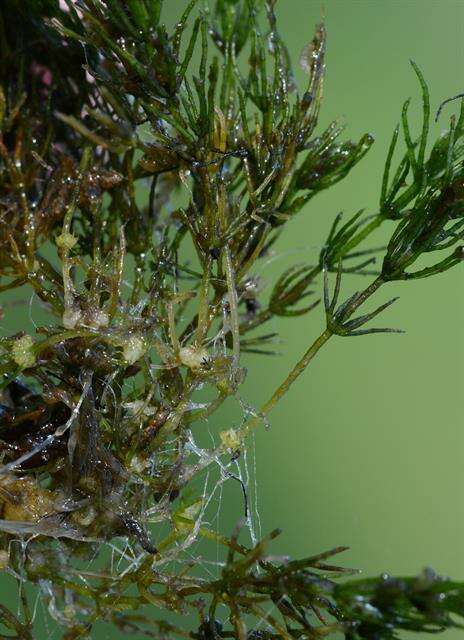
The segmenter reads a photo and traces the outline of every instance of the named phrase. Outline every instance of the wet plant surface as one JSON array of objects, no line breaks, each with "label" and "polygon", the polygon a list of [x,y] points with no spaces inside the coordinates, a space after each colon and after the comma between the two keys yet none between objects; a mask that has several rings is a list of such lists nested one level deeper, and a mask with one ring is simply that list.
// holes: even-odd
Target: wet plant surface
[{"label": "wet plant surface", "polygon": [[[349,640],[398,638],[401,630],[434,632],[460,625],[464,610],[464,585],[427,571],[415,578],[346,579],[355,572],[332,563],[342,547],[299,560],[271,556],[276,530],[259,541],[253,530],[247,485],[233,463],[246,453],[248,433],[266,425],[268,414],[328,340],[400,330],[375,323],[395,298],[367,311],[364,305],[387,283],[429,277],[457,266],[463,259],[464,205],[464,108],[458,97],[447,102],[441,115],[456,106],[447,130],[434,142],[429,140],[431,109],[427,84],[417,64],[411,62],[422,99],[422,123],[409,121],[406,101],[386,155],[377,213],[336,216],[316,264],[295,264],[279,276],[266,294],[255,271],[271,254],[285,227],[315,195],[344,179],[371,148],[371,135],[347,142],[337,122],[322,131],[317,126],[323,91],[326,32],[320,24],[299,58],[308,84],[296,88],[288,52],[277,30],[274,1],[218,0],[210,10],[191,0],[171,32],[163,25],[162,0],[25,0],[4,0],[0,9],[0,292],[33,290],[49,317],[33,336],[23,332],[1,337],[0,470],[0,566],[19,586],[20,608],[13,612],[0,604],[1,637],[33,639],[36,635],[36,614],[28,585],[34,584],[64,639],[91,637],[95,623],[103,621],[137,637],[216,639],[316,638],[340,632]],[[265,327],[270,318],[308,314],[321,302],[327,324],[282,383],[259,409],[244,405],[238,391],[247,374],[240,355],[249,352],[273,355],[276,336]],[[244,510],[236,530],[228,538],[208,523],[208,508],[215,491],[226,482],[235,482],[243,494]],[[224,548],[216,576],[201,578],[186,553],[199,538]],[[243,419],[229,428],[213,432],[214,444],[204,445],[201,428],[229,398],[243,407]],[[384,247],[371,249],[370,235],[382,225],[390,237]],[[359,276],[359,290],[347,298],[343,295],[345,273]],[[172,612],[197,616],[194,626],[173,624]],[[239,531],[249,529],[251,543],[243,544]]]}]

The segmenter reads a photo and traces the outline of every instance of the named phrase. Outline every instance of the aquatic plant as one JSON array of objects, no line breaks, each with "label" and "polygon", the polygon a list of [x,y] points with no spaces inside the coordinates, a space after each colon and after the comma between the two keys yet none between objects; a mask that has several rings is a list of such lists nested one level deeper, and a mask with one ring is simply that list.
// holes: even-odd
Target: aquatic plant
[{"label": "aquatic plant", "polygon": [[[352,571],[330,563],[343,547],[299,560],[273,557],[268,550],[277,531],[257,540],[253,530],[247,485],[234,464],[246,452],[248,433],[266,424],[267,415],[329,339],[398,331],[370,323],[396,300],[392,299],[369,311],[364,305],[389,282],[430,277],[456,266],[463,259],[464,195],[464,106],[428,152],[430,105],[428,88],[419,67],[411,63],[422,94],[423,115],[419,134],[412,133],[406,101],[387,153],[377,213],[336,216],[316,264],[294,264],[275,281],[269,293],[261,290],[256,269],[271,252],[286,226],[311,199],[346,177],[374,142],[368,133],[356,141],[340,141],[344,130],[335,122],[323,131],[317,130],[324,78],[325,28],[320,24],[299,59],[308,81],[301,91],[296,86],[287,49],[277,30],[274,0],[217,0],[212,11],[191,0],[171,32],[163,25],[162,0],[3,0],[0,11],[0,292],[32,290],[48,316],[35,332],[1,336],[0,477],[0,567],[19,587],[20,611],[0,605],[1,637],[32,639],[37,634],[30,585],[34,584],[65,639],[90,637],[95,624],[104,621],[124,632],[155,637],[266,639],[317,638],[341,631],[350,640],[397,638],[401,630],[432,632],[461,625],[464,609],[464,585],[427,571],[415,578],[346,579]],[[272,317],[308,314],[319,304],[317,276],[322,276],[326,325],[282,383],[259,410],[244,404],[237,392],[246,375],[241,356],[245,352],[273,353],[275,335],[264,328]],[[230,538],[209,525],[207,514],[214,493],[228,480],[243,491],[244,509]],[[201,577],[186,552],[200,537],[225,549],[215,577]],[[203,443],[201,426],[230,398],[242,404],[243,421],[213,433],[213,443]],[[365,282],[352,296],[343,296],[344,274],[354,274]],[[372,249],[369,236],[382,225],[390,237],[385,247]],[[178,625],[173,613],[196,615]],[[239,534],[248,525],[252,542],[246,543]],[[405,147],[396,161],[400,134]],[[210,469],[214,482],[200,481]]]}]

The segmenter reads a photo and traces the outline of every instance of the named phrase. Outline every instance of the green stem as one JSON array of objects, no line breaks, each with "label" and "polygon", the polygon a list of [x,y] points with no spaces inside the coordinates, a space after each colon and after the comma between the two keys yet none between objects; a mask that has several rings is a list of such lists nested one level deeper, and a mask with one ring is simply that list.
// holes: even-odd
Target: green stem
[{"label": "green stem", "polygon": [[274,407],[295,381],[303,372],[321,348],[330,338],[334,334],[327,328],[312,344],[294,367],[283,383],[277,388],[271,397],[262,407],[259,413],[248,421],[240,430],[240,437],[243,438],[254,428],[258,425],[262,417],[266,416]]},{"label": "green stem", "polygon": [[[274,407],[288,390],[295,381],[303,372],[321,348],[334,334],[328,327],[312,344],[293,368],[285,380],[275,391],[271,397],[261,408],[258,414],[252,418],[240,429],[239,436],[242,439],[254,428],[259,424],[260,420],[264,418]],[[345,319],[348,319],[370,296],[374,294],[385,281],[379,276],[363,291],[353,301],[347,308],[345,312]]]},{"label": "green stem", "polygon": [[95,331],[91,331],[87,329],[74,329],[72,330],[66,331],[53,335],[39,343],[35,345],[34,349],[37,355],[50,347],[61,342],[77,338],[104,338],[100,334]]},{"label": "green stem", "polygon": [[371,296],[379,289],[382,284],[385,284],[385,281],[381,275],[380,275],[357,296],[345,310],[343,315],[345,320],[350,318],[353,313]]}]

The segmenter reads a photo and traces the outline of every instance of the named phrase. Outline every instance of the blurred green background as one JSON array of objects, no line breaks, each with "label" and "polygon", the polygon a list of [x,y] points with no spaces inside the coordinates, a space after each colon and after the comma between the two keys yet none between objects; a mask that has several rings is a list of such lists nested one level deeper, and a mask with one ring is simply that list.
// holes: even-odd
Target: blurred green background
[{"label": "blurred green background", "polygon": [[[352,339],[337,338],[325,348],[271,415],[271,432],[260,431],[256,439],[259,506],[263,531],[281,525],[285,533],[277,542],[278,551],[298,556],[346,543],[352,549],[341,557],[347,565],[360,568],[364,574],[410,574],[428,565],[440,572],[464,578],[463,444],[462,391],[464,380],[464,306],[462,269],[457,269],[434,279],[390,286],[392,295],[402,296],[381,322],[407,330],[406,335],[374,335]],[[301,248],[314,260],[330,221],[340,209],[350,214],[364,206],[367,212],[376,212],[382,168],[393,128],[399,119],[403,100],[412,95],[414,104],[420,106],[420,94],[408,59],[414,59],[423,71],[430,87],[433,110],[443,99],[464,91],[464,2],[453,0],[327,0],[323,3],[306,0],[282,0],[280,4],[280,28],[295,61],[303,44],[310,39],[313,27],[324,11],[328,35],[327,71],[322,124],[341,115],[346,120],[348,133],[354,137],[368,131],[376,137],[374,148],[346,180],[311,202],[289,228],[279,249]],[[276,323],[285,341],[281,348],[283,356],[271,362],[250,357],[247,395],[257,406],[279,382],[320,329],[323,311],[317,310],[309,316]],[[447,125],[449,108],[433,130],[433,138]],[[444,634],[448,639],[462,637],[462,632]],[[384,291],[378,300],[382,302],[391,292]]]},{"label": "blurred green background", "polygon": [[[359,567],[365,575],[418,573],[425,565],[464,580],[464,538],[462,394],[464,353],[462,271],[458,269],[432,279],[393,285],[375,300],[381,303],[389,294],[402,296],[384,319],[388,326],[405,328],[406,335],[375,335],[351,339],[335,338],[328,344],[271,415],[271,430],[258,429],[255,442],[259,516],[263,533],[279,525],[284,531],[271,551],[296,556],[313,554],[344,543],[352,548],[339,559],[347,566]],[[339,116],[347,122],[347,135],[357,138],[367,131],[376,137],[374,148],[346,180],[317,198],[290,224],[276,252],[283,255],[279,270],[291,261],[315,261],[331,221],[340,209],[348,215],[363,207],[369,212],[376,212],[385,154],[404,99],[412,95],[414,106],[420,107],[420,93],[408,59],[415,59],[429,83],[434,110],[443,99],[464,91],[464,0],[324,0],[279,0],[280,31],[288,43],[296,67],[301,47],[312,38],[314,26],[324,13],[328,34],[327,74],[321,126]],[[275,322],[269,329],[279,331],[283,340],[278,357],[246,356],[248,375],[241,397],[256,408],[269,396],[324,325],[320,308],[306,317]],[[224,493],[218,525],[227,533],[241,514],[237,491]],[[26,312],[24,305],[7,309],[2,331],[7,333]],[[166,0],[166,20],[171,24],[185,7],[185,0]],[[448,107],[433,130],[434,136],[444,129],[453,107]],[[215,431],[231,426],[232,412],[210,426]],[[411,108],[416,123],[419,127],[419,110]],[[301,84],[305,80],[303,72],[296,71]],[[462,636],[456,632],[445,635],[449,639]],[[100,637],[117,637],[105,630]]]}]

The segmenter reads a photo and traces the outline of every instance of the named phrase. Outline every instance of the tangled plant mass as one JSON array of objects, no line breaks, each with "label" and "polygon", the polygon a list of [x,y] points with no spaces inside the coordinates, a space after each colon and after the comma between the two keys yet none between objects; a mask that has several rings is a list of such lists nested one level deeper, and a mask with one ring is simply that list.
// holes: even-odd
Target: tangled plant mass
[{"label": "tangled plant mass", "polygon": [[[276,530],[259,541],[254,534],[248,488],[235,463],[245,455],[249,432],[265,423],[269,412],[328,340],[394,330],[371,323],[394,299],[369,311],[365,303],[387,283],[433,276],[462,262],[464,217],[464,106],[433,145],[428,139],[431,113],[428,88],[418,65],[411,63],[422,94],[423,115],[418,134],[409,120],[406,102],[386,156],[377,213],[336,216],[316,264],[295,264],[284,272],[267,292],[260,289],[255,273],[287,226],[314,196],[345,178],[371,147],[372,136],[341,142],[342,128],[335,122],[321,132],[317,127],[324,78],[325,28],[320,25],[299,59],[308,81],[301,91],[295,85],[289,55],[276,25],[275,0],[217,0],[212,9],[192,0],[170,32],[164,27],[161,0],[3,0],[0,9],[0,291],[18,290],[19,298],[33,292],[49,315],[36,332],[1,336],[0,475],[0,565],[8,580],[17,582],[20,605],[14,612],[0,603],[1,638],[38,638],[33,586],[66,640],[91,637],[101,621],[138,637],[255,640],[317,638],[341,631],[348,640],[397,638],[402,630],[431,632],[461,625],[464,608],[464,585],[426,571],[416,578],[336,579],[353,572],[331,564],[343,547],[300,560],[278,559],[268,554]],[[307,314],[317,306],[320,280],[326,327],[260,410],[244,406],[243,421],[212,432],[214,444],[203,445],[201,430],[229,396],[242,402],[237,392],[245,377],[243,352],[272,353],[275,335],[265,328],[270,318]],[[236,482],[243,492],[245,514],[231,538],[217,531],[205,515],[214,492],[224,481]],[[225,550],[213,576],[201,577],[186,551],[200,538]],[[345,273],[359,277],[359,291],[345,299],[343,283]],[[371,249],[370,235],[381,226],[390,239],[382,249]],[[197,624],[175,625],[171,612],[196,614]],[[247,545],[238,534],[246,523],[253,535]],[[217,477],[213,490],[203,483],[206,471]]]}]

